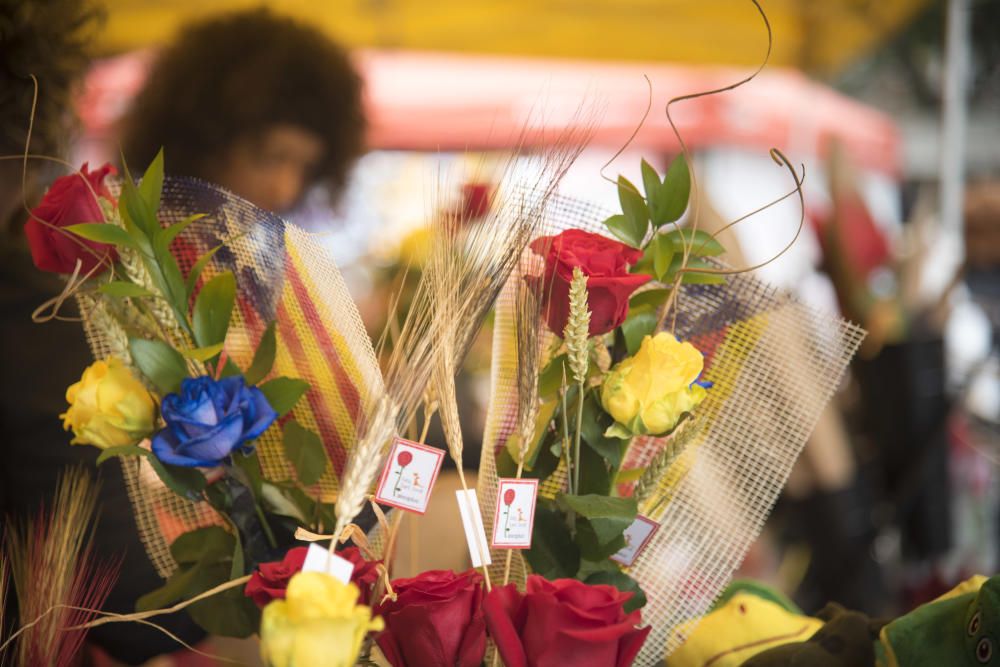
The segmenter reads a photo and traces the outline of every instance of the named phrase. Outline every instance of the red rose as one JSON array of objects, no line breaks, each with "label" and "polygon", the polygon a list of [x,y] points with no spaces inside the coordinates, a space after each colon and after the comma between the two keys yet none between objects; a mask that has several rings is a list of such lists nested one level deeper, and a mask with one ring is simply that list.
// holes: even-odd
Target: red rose
[{"label": "red rose", "polygon": [[641,612],[637,610],[626,614],[622,605],[631,598],[632,593],[623,593],[609,585],[588,585],[572,579],[549,581],[535,574],[528,578],[525,594],[521,594],[513,584],[493,589],[484,602],[484,610],[489,631],[507,667],[553,667],[567,665],[578,667],[626,667],[632,664],[651,628],[636,629],[641,622]]},{"label": "red rose", "polygon": [[591,312],[589,334],[593,336],[604,334],[621,325],[627,317],[629,296],[639,287],[651,279],[648,275],[630,274],[627,269],[642,258],[641,251],[600,235],[577,229],[569,229],[556,236],[540,237],[531,243],[532,250],[545,258],[545,270],[543,278],[543,308],[548,326],[557,336],[563,335],[569,312],[569,292],[574,267],[579,267],[588,278],[588,306]]},{"label": "red rose", "polygon": [[396,601],[389,601],[377,608],[377,613],[383,617],[387,629],[375,637],[378,645],[389,662],[395,667],[478,667],[484,658],[486,646],[485,623],[482,608],[483,597],[482,576],[473,570],[460,574],[442,570],[425,572],[414,578],[398,580],[391,582],[397,596]]},{"label": "red rose", "polygon": [[[260,564],[247,583],[243,593],[251,598],[261,609],[274,599],[284,599],[289,579],[302,570],[308,547],[296,547],[288,551],[282,561]],[[377,566],[380,561],[366,561],[357,547],[347,547],[335,553],[339,556],[353,563],[355,567],[350,580],[357,585],[361,591],[359,603],[368,604],[372,586],[379,577]]]},{"label": "red rose", "polygon": [[26,223],[24,228],[34,263],[40,270],[63,274],[72,274],[78,259],[82,262],[81,273],[86,274],[107,258],[115,259],[114,247],[108,245],[86,240],[60,228],[75,224],[103,222],[104,216],[96,196],[112,200],[112,195],[103,182],[107,175],[115,173],[115,169],[108,163],[95,172],[89,172],[86,162],[78,174],[72,174],[56,179],[39,204],[31,212],[31,217]]},{"label": "red rose", "polygon": [[354,569],[350,580],[357,585],[361,592],[359,603],[369,605],[373,586],[378,580],[380,576],[378,565],[383,561],[371,561],[365,560],[360,550],[356,547],[347,547],[337,552],[338,555],[354,563]]},{"label": "red rose", "polygon": [[253,600],[261,609],[274,599],[285,599],[286,589],[290,578],[301,571],[306,557],[307,547],[296,547],[288,551],[281,562],[261,563],[248,581],[244,590],[245,595]]}]

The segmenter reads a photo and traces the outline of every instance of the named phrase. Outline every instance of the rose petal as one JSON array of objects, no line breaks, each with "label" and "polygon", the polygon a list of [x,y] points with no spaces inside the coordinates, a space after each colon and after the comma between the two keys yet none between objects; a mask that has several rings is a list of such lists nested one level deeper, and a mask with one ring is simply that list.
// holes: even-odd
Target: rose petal
[{"label": "rose petal", "polygon": [[496,645],[504,664],[508,667],[528,667],[527,658],[519,635],[519,631],[514,622],[517,615],[522,597],[513,583],[505,586],[495,587],[485,598],[483,608],[489,633]]},{"label": "rose petal", "polygon": [[239,413],[228,417],[214,429],[210,432],[198,438],[179,443],[177,447],[177,453],[188,457],[212,461],[216,464],[229,455],[238,446],[242,429],[242,423]]},{"label": "rose petal", "polygon": [[155,456],[161,461],[168,464],[185,467],[210,467],[216,465],[218,461],[201,460],[180,454],[175,451],[177,444],[173,439],[173,435],[168,429],[164,429],[154,436],[151,443],[151,448]]}]

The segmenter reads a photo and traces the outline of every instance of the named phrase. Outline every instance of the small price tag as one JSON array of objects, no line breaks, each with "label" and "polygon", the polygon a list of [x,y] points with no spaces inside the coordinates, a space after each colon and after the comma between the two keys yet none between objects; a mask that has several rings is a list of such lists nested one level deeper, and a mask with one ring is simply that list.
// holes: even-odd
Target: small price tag
[{"label": "small price tag", "polygon": [[313,542],[308,548],[302,571],[312,571],[323,572],[330,575],[346,584],[350,582],[354,567],[353,563],[329,551],[327,548]]},{"label": "small price tag", "polygon": [[646,547],[660,525],[656,522],[642,515],[638,515],[632,524],[625,530],[624,535],[627,544],[610,558],[626,567],[632,566],[642,550]]},{"label": "small price tag", "polygon": [[375,496],[377,502],[421,514],[426,512],[430,496],[444,458],[444,451],[399,438],[397,438],[390,449],[389,456],[379,481]]},{"label": "small price tag", "polygon": [[521,549],[530,548],[533,530],[533,522],[537,496],[538,479],[520,479],[500,478],[499,482],[493,526],[492,547]]},{"label": "small price tag", "polygon": [[475,490],[471,489],[467,491],[457,490],[456,496],[473,567],[481,567],[492,563],[481,514]]}]

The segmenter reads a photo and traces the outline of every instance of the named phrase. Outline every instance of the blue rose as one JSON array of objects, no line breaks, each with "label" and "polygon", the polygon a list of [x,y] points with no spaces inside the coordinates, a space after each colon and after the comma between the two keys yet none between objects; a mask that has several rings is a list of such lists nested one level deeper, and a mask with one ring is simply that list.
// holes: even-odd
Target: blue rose
[{"label": "blue rose", "polygon": [[247,387],[242,377],[228,377],[217,381],[207,376],[182,380],[180,394],[170,393],[162,401],[161,412],[167,426],[156,434],[152,441],[152,451],[163,463],[188,467],[207,467],[216,466],[238,448],[246,454],[252,451],[251,441],[260,436],[276,419],[277,415],[262,392],[255,387]]}]

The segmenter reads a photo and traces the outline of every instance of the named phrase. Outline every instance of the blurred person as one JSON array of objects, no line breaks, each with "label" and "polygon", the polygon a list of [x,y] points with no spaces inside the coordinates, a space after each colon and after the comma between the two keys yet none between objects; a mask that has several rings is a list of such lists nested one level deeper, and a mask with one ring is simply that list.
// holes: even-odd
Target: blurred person
[{"label": "blurred person", "polygon": [[262,208],[283,214],[297,205],[311,186],[325,184],[334,201],[344,188],[352,165],[362,152],[365,126],[361,95],[362,81],[344,50],[315,29],[262,8],[227,14],[188,26],[157,57],[122,126],[123,156],[134,172],[145,168],[162,145],[168,174],[195,177],[221,185]]},{"label": "blurred person", "polygon": [[[103,12],[90,0],[47,0],[43,2],[0,0],[0,156],[0,236],[0,433],[3,439],[4,464],[0,467],[0,523],[35,515],[41,506],[50,506],[58,476],[70,465],[80,465],[97,474],[93,449],[71,446],[58,416],[66,409],[65,392],[92,359],[80,322],[54,320],[41,325],[32,322],[33,311],[63,288],[54,274],[39,271],[32,263],[23,231],[28,207],[36,203],[50,179],[66,173],[66,167],[53,160],[23,159],[32,117],[31,154],[55,157],[66,155],[74,125],[72,112],[74,87],[89,64],[88,46],[100,25]],[[121,470],[115,463],[98,469],[101,483],[94,542],[97,559],[121,564],[118,579],[102,609],[110,612],[133,613],[137,597],[163,585],[140,541]],[[160,631],[145,626],[108,624],[89,632],[88,642],[100,654],[122,663],[137,664],[180,647]],[[205,636],[185,614],[158,617],[158,623],[190,644]],[[5,601],[15,619],[16,595]],[[72,317],[72,303],[66,303],[64,315]]]}]

